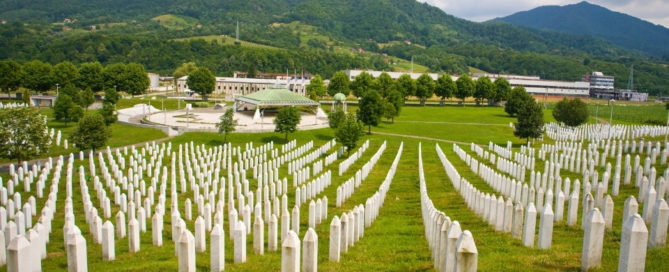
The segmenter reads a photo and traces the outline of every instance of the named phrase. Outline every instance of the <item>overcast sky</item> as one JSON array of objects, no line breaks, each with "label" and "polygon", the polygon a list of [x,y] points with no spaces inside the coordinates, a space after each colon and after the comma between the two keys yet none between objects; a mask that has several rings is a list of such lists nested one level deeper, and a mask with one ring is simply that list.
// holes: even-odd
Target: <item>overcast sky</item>
[{"label": "overcast sky", "polygon": [[[474,1],[460,0],[416,0],[420,2],[426,2],[440,8],[449,14],[472,21],[480,22],[499,17],[503,17],[514,13],[520,11],[528,10],[539,6],[548,5],[564,5],[577,3],[583,0],[478,0]],[[587,0],[591,3],[605,7],[611,10],[628,14],[637,17],[655,24],[659,24],[669,28],[669,0]]]}]

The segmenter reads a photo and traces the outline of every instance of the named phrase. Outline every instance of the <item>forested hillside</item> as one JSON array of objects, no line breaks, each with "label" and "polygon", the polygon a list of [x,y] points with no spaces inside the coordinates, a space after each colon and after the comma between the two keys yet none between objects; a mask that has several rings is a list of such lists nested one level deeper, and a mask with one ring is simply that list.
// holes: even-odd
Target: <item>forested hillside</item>
[{"label": "forested hillside", "polygon": [[[476,23],[456,18],[434,7],[411,0],[244,0],[203,0],[187,1],[177,0],[157,1],[153,0],[121,1],[83,0],[53,1],[0,1],[0,18],[8,21],[0,27],[0,59],[10,58],[22,61],[38,59],[54,63],[67,59],[76,63],[95,60],[105,63],[134,61],[145,65],[148,70],[168,74],[182,62],[193,61],[208,67],[218,74],[230,74],[235,70],[255,69],[259,71],[278,72],[301,70],[330,76],[336,70],[352,68],[399,69],[397,57],[427,66],[430,70],[463,73],[474,67],[485,71],[540,75],[548,79],[576,80],[593,69],[616,75],[618,85],[626,82],[630,64],[634,64],[637,85],[644,91],[664,92],[669,84],[669,73],[665,62],[659,61],[640,51],[625,49],[600,39],[529,29],[500,22]],[[234,38],[236,22],[240,22],[240,39],[248,43],[237,44],[225,43],[221,35]]]},{"label": "forested hillside", "polygon": [[502,21],[517,25],[543,30],[550,30],[579,35],[586,35],[600,38],[622,47],[645,52],[657,56],[669,56],[669,29],[662,26],[650,23],[623,13],[614,12],[603,7],[586,2],[582,2],[577,4],[561,6],[543,6],[527,11],[519,12],[503,18],[497,19]]}]

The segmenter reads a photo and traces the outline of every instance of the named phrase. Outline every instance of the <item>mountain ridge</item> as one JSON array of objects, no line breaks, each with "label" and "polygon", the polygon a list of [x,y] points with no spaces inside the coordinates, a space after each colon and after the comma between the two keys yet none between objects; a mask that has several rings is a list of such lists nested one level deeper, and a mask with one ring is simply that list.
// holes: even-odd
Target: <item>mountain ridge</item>
[{"label": "mountain ridge", "polygon": [[538,7],[530,10],[518,12],[508,16],[494,19],[491,21],[501,21],[516,25],[535,29],[553,31],[577,35],[582,35],[600,38],[609,42],[628,49],[643,51],[657,57],[669,56],[669,29],[664,27],[621,12],[612,11],[604,7],[584,1],[579,3],[562,6],[550,5]]}]

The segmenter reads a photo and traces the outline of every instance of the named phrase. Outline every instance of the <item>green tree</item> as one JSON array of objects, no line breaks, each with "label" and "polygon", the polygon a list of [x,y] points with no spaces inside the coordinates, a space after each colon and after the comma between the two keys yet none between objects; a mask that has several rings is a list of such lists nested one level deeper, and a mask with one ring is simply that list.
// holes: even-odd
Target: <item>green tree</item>
[{"label": "green tree", "polygon": [[553,116],[557,121],[565,123],[566,125],[574,127],[584,123],[588,121],[589,115],[588,108],[586,104],[578,98],[570,100],[564,98],[563,100],[557,103],[552,113]]},{"label": "green tree", "polygon": [[394,123],[394,116],[395,118],[398,114],[394,104],[388,101],[384,101],[383,104],[383,117],[384,117],[389,120],[391,120],[391,123]]},{"label": "green tree", "polygon": [[68,110],[68,118],[70,121],[77,122],[83,117],[84,117],[84,109],[80,106],[76,104],[72,104],[72,105]]},{"label": "green tree", "polygon": [[372,88],[378,91],[383,98],[387,97],[390,92],[397,89],[396,88],[395,83],[388,73],[384,72],[383,71],[372,83]]},{"label": "green tree", "polygon": [[104,84],[104,89],[106,90],[110,89],[115,90],[119,92],[123,92],[130,93],[127,89],[128,86],[125,83],[125,79],[124,79],[126,72],[127,68],[125,64],[121,63],[116,63],[105,66],[102,72],[102,76]]},{"label": "green tree", "polygon": [[91,88],[86,88],[82,93],[81,91],[79,105],[85,109],[87,111],[89,106],[93,104],[95,101],[95,99],[93,91],[92,92]]},{"label": "green tree", "polygon": [[68,121],[69,122],[70,118],[69,117],[69,110],[74,104],[74,103],[69,95],[62,93],[57,97],[57,98],[54,104],[53,110],[54,112],[54,116],[55,120],[61,121],[65,121],[66,126]]},{"label": "green tree", "polygon": [[453,93],[455,93],[457,89],[455,82],[454,82],[449,74],[444,74],[438,78],[436,83],[435,90],[435,94],[441,98],[440,103],[440,105],[444,105],[445,99],[448,98],[452,97]]},{"label": "green tree", "polygon": [[22,91],[22,100],[24,104],[29,105],[30,105],[31,95],[32,95],[29,89],[26,89]]},{"label": "green tree", "polygon": [[415,94],[416,88],[416,82],[412,79],[410,75],[406,74],[404,74],[400,76],[396,82],[397,90],[401,93],[403,98],[406,102],[409,96],[413,96]]},{"label": "green tree", "polygon": [[345,94],[343,95],[348,96],[350,92],[349,87],[350,84],[348,76],[343,71],[339,71],[335,73],[331,79],[327,89],[328,94],[333,98],[335,94],[340,93]]},{"label": "green tree", "polygon": [[81,64],[79,70],[78,77],[75,84],[78,88],[83,89],[90,88],[94,91],[100,91],[104,89],[103,66],[98,62],[90,62]]},{"label": "green tree", "polygon": [[202,96],[205,101],[208,94],[210,94],[214,91],[216,83],[216,79],[209,69],[205,67],[201,67],[190,73],[186,83],[190,89]]},{"label": "green tree", "polygon": [[286,142],[288,139],[288,134],[296,131],[301,118],[301,115],[299,111],[296,107],[282,107],[278,112],[274,120],[275,128],[275,132],[284,133]]},{"label": "green tree", "polygon": [[352,150],[357,146],[357,142],[359,141],[363,134],[363,126],[356,118],[352,113],[351,113],[346,116],[342,122],[337,128],[335,132],[335,136],[338,142],[342,144],[347,150],[347,156],[349,155],[351,150]]},{"label": "green tree", "polygon": [[104,102],[107,103],[116,104],[119,99],[120,99],[120,94],[119,96],[118,92],[113,89],[106,88],[104,94]]},{"label": "green tree", "polygon": [[354,80],[350,85],[354,95],[359,98],[363,96],[369,90],[372,85],[373,79],[370,74],[369,75],[367,72],[363,72],[356,76]]},{"label": "green tree", "polygon": [[115,111],[114,106],[113,104],[108,102],[104,102],[102,107],[99,113],[103,116],[105,124],[108,126],[113,123],[117,121],[117,115]]},{"label": "green tree", "polygon": [[486,99],[490,102],[495,95],[494,90],[494,86],[490,78],[486,76],[482,76],[477,79],[474,93],[474,97],[478,106],[484,100],[482,99]]},{"label": "green tree", "polygon": [[174,79],[177,80],[182,77],[188,75],[194,71],[198,68],[194,62],[185,62],[187,63],[182,63],[179,67],[174,70],[173,75]]},{"label": "green tree", "polygon": [[11,159],[15,159],[17,163],[49,152],[49,147],[51,140],[47,132],[47,127],[45,119],[41,116],[37,110],[29,107],[17,107],[19,108],[7,109],[0,111],[0,157]]},{"label": "green tree", "polygon": [[382,100],[378,92],[374,91],[369,91],[362,98],[359,103],[359,106],[357,112],[357,118],[364,124],[368,126],[368,134],[371,134],[371,126],[377,126],[381,117],[383,114],[383,107]]},{"label": "green tree", "polygon": [[73,84],[77,81],[79,74],[77,67],[69,61],[64,61],[53,66],[52,73],[51,77],[54,83],[58,83],[62,86]]},{"label": "green tree", "polygon": [[51,72],[52,68],[50,64],[42,62],[38,60],[34,60],[23,64],[22,70],[23,86],[31,90],[38,92],[45,92],[49,90],[53,87],[55,87],[52,77]]},{"label": "green tree", "polygon": [[518,110],[517,122],[515,128],[514,135],[520,138],[526,138],[528,143],[530,138],[538,138],[542,136],[544,123],[542,107],[532,99],[527,99],[522,101]]},{"label": "green tree", "polygon": [[337,108],[336,108],[328,115],[329,127],[335,129],[343,122],[346,117],[346,114],[341,109]]},{"label": "green tree", "polygon": [[123,78],[125,87],[125,91],[129,93],[133,96],[135,95],[144,94],[148,88],[150,83],[147,73],[144,68],[141,64],[131,63],[126,66],[126,69]]},{"label": "green tree", "polygon": [[67,84],[69,85],[61,86],[60,90],[60,94],[64,94],[70,97],[73,103],[80,105],[82,97],[81,96],[81,90],[71,84]]},{"label": "green tree", "polygon": [[494,101],[496,102],[507,101],[511,91],[511,87],[509,82],[503,77],[499,77],[494,81],[495,89],[495,96]]},{"label": "green tree", "polygon": [[464,106],[464,102],[466,98],[472,96],[474,91],[475,85],[472,80],[468,75],[465,74],[461,76],[456,80],[457,89],[455,95],[456,98],[460,99],[463,106]]},{"label": "green tree", "polygon": [[396,112],[396,116],[399,116],[401,110],[404,103],[403,98],[400,92],[396,90],[391,90],[385,100],[391,103],[392,103],[395,108]]},{"label": "green tree", "polygon": [[224,134],[224,142],[228,141],[227,140],[227,135],[231,132],[235,131],[235,127],[237,126],[237,120],[234,119],[234,112],[232,108],[230,108],[226,110],[226,112],[220,117],[220,121],[217,125],[219,135]]},{"label": "green tree", "polygon": [[509,97],[505,105],[505,112],[511,116],[515,116],[518,112],[523,103],[527,100],[533,100],[533,98],[526,92],[524,87],[518,86],[512,89],[510,93]]},{"label": "green tree", "polygon": [[417,79],[416,83],[415,96],[419,98],[420,104],[424,106],[426,99],[430,98],[433,96],[435,88],[435,81],[427,74],[423,74]]},{"label": "green tree", "polygon": [[13,60],[4,60],[0,62],[0,90],[6,92],[9,96],[11,92],[15,92],[20,87],[21,83],[22,72],[22,68],[20,64]]},{"label": "green tree", "polygon": [[316,74],[313,78],[311,78],[309,85],[307,85],[306,89],[307,91],[310,95],[310,97],[319,98],[325,96],[326,92],[326,87],[320,75]]},{"label": "green tree", "polygon": [[104,146],[110,134],[110,132],[105,123],[103,116],[95,113],[85,115],[79,122],[77,130],[70,137],[72,142],[82,151],[91,149],[94,150],[103,146]]}]

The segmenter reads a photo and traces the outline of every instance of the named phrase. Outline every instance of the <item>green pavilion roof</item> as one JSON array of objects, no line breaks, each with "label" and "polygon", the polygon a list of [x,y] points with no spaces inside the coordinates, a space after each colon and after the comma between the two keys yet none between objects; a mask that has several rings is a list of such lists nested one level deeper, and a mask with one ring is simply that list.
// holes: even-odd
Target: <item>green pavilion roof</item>
[{"label": "green pavilion roof", "polygon": [[258,91],[247,95],[236,97],[235,100],[244,102],[260,106],[317,106],[318,102],[312,100],[299,94],[293,92],[287,89],[279,88],[269,88],[264,90]]}]

